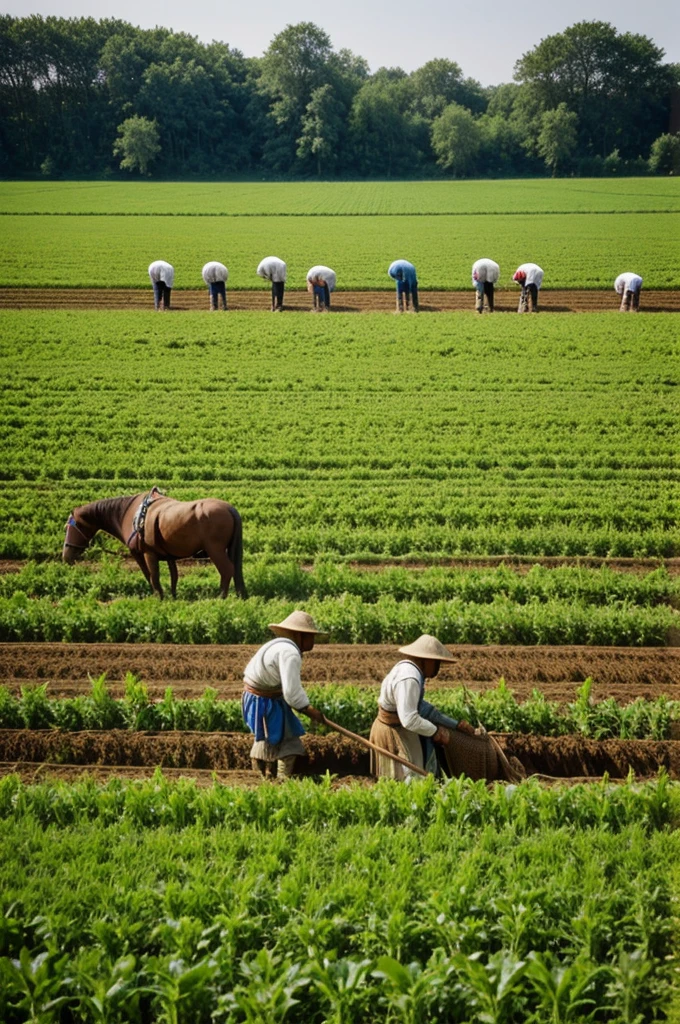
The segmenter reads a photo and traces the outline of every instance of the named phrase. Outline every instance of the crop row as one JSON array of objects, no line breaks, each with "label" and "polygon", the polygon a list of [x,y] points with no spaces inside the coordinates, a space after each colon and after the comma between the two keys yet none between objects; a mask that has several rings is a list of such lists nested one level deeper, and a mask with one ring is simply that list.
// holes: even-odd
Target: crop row
[{"label": "crop row", "polygon": [[363,317],[360,331],[349,317],[267,321],[266,330],[247,314],[237,314],[223,327],[208,319],[205,327],[142,314],[29,314],[0,315],[5,348],[0,439],[4,447],[0,548],[4,557],[44,556],[60,548],[65,518],[75,504],[161,485],[179,499],[213,495],[231,500],[243,514],[247,553],[267,552],[309,559],[324,551],[342,555],[485,553],[669,555],[678,550],[677,355],[673,316],[650,319],[593,317],[583,323],[567,316],[545,321],[452,317],[444,322]]},{"label": "crop row", "polygon": [[151,783],[25,787],[11,776],[0,781],[0,816],[4,855],[0,867],[4,907],[0,952],[0,1014],[5,1022],[131,1022],[289,1021],[294,1024],[493,1020],[503,1024],[551,1024],[557,1019],[584,1020],[583,1011],[596,1010],[600,1022],[640,1020],[667,1010],[672,996],[674,875],[678,854],[679,789],[664,778],[645,785],[599,786],[545,791],[536,784],[492,788],[453,779],[441,789],[428,779],[407,787],[387,782],[372,789],[331,790],[331,781],[242,790],[219,786],[200,790],[187,781],[169,785],[160,772]]},{"label": "crop row", "polygon": [[[36,729],[55,728],[71,731],[125,729],[159,731],[180,730],[246,732],[239,699],[220,699],[216,690],[208,687],[199,698],[177,699],[169,686],[160,702],[150,700],[146,686],[131,673],[126,674],[124,698],[114,699],[107,690],[105,674],[92,681],[92,693],[71,698],[49,698],[48,683],[22,687],[20,696],[15,696],[6,686],[0,686],[0,729]],[[554,736],[576,734],[600,740],[609,738],[662,740],[671,737],[671,722],[680,716],[680,702],[662,696],[652,701],[640,697],[623,706],[611,698],[595,701],[591,700],[592,680],[587,678],[568,705],[549,701],[536,689],[528,699],[519,703],[502,679],[494,690],[476,693],[464,687],[442,690],[428,689],[428,699],[452,719],[464,719],[494,731]],[[327,685],[306,687],[311,703],[331,719],[359,734],[368,735],[377,711],[377,690],[369,688]],[[310,731],[325,733],[327,728],[310,724]]]},{"label": "crop row", "polygon": [[[585,606],[639,605],[647,607],[662,604],[680,607],[680,579],[672,578],[664,567],[643,574],[621,573],[604,566],[596,569],[565,566],[551,568],[535,565],[523,575],[506,566],[490,569],[472,569],[433,567],[421,570],[392,567],[373,572],[321,560],[308,570],[296,563],[266,559],[250,559],[247,564],[247,588],[251,597],[297,601],[340,597],[348,593],[371,605],[386,595],[397,601],[414,600],[427,604],[442,600],[458,599],[465,604],[489,604],[501,596],[519,605],[554,600],[570,601]],[[48,598],[53,601],[76,597],[89,597],[97,601],[108,601],[122,597],[143,597],[148,595],[148,585],[136,567],[131,571],[115,558],[105,555],[101,564],[85,563],[67,566],[60,562],[26,563],[19,571],[0,575],[0,597],[8,598],[19,592],[31,598]],[[177,592],[183,601],[214,599],[217,582],[215,570],[211,567],[194,569],[183,573]]]},{"label": "crop row", "polygon": [[72,217],[37,217],[8,215],[1,218],[5,243],[0,254],[0,278],[6,286],[57,287],[150,288],[147,269],[152,260],[162,258],[175,266],[175,289],[202,288],[201,268],[208,260],[219,259],[229,267],[228,289],[267,288],[267,283],[255,275],[259,260],[273,252],[288,263],[288,287],[305,290],[307,270],[315,264],[326,264],[338,273],[338,289],[391,289],[387,269],[395,258],[408,258],[416,265],[421,290],[471,289],[471,264],[483,255],[495,259],[501,267],[501,286],[517,291],[511,277],[521,262],[537,262],[545,271],[544,287],[606,289],[611,293],[612,310],[618,309],[612,283],[621,271],[633,270],[642,276],[647,287],[670,289],[680,286],[680,257],[668,241],[677,234],[679,213],[625,213],[587,218],[565,214],[522,218],[507,215],[363,217],[251,217],[151,218],[92,216]]},{"label": "crop row", "polygon": [[[392,596],[382,596],[372,604],[364,603],[360,596],[344,594],[339,597],[305,601],[305,607],[331,635],[334,643],[405,643],[425,632],[438,636],[444,643],[477,644],[579,644],[603,646],[663,646],[678,627],[679,614],[667,606],[645,607],[624,604],[601,607],[554,599],[518,605],[503,595],[484,605],[468,604],[458,598],[425,603],[415,600],[396,601]],[[279,621],[293,610],[296,603],[278,599],[220,600],[161,602],[153,598],[117,600],[104,605],[90,597],[67,597],[56,603],[46,598],[30,599],[18,591],[10,598],[0,598],[0,642],[33,641],[224,644],[261,642],[268,636],[267,623]]]},{"label": "crop row", "polygon": [[409,214],[461,214],[466,215],[516,213],[529,214],[552,213],[636,212],[679,211],[680,193],[675,178],[614,179],[469,181],[387,182],[285,183],[273,182],[185,183],[164,182],[161,188],[148,182],[0,182],[0,213],[140,215],[231,216],[404,215],[406,191]]}]

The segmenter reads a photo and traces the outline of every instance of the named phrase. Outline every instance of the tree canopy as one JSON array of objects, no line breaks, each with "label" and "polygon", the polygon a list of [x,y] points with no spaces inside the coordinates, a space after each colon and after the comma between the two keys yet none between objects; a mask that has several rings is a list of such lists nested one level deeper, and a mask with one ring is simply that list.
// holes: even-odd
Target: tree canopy
[{"label": "tree canopy", "polygon": [[143,30],[118,19],[1,16],[0,21],[0,173],[6,176],[106,175],[124,170],[162,176],[408,176],[640,173],[670,173],[677,165],[675,137],[658,143],[669,133],[672,96],[680,84],[680,67],[665,63],[663,51],[645,36],[622,32],[602,21],[582,22],[546,38],[516,61],[515,81],[484,88],[449,57],[435,57],[408,75],[402,68],[379,68],[372,74],[364,58],[346,49],[336,50],[327,32],[310,21],[288,26],[274,37],[262,58],[247,58],[227,42],[204,44],[191,35],[162,28]]}]

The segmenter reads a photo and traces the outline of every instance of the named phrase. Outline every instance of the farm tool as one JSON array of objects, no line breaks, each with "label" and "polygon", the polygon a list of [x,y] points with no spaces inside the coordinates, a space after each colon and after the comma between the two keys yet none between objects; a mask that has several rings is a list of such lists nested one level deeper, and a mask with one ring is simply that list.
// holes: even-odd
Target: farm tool
[{"label": "farm tool", "polygon": [[322,715],[323,723],[329,728],[357,742],[367,748],[377,753],[387,757],[403,765],[416,774],[426,777],[429,773],[404,758],[389,751],[375,744],[369,740],[331,721],[324,715]]}]

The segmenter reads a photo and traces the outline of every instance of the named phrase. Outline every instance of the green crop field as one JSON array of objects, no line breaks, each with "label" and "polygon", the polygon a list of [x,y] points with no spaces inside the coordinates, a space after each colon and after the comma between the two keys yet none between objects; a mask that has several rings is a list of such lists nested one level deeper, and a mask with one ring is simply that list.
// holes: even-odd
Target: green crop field
[{"label": "green crop field", "polygon": [[680,184],[676,178],[648,178],[405,182],[399,181],[361,182],[250,183],[110,182],[0,182],[0,213],[215,216],[220,215],[287,215],[291,216],[330,215],[476,214],[497,213],[588,213],[680,212]]},{"label": "green crop field", "polygon": [[274,217],[194,218],[32,217],[18,215],[2,217],[4,243],[0,256],[0,280],[4,286],[149,287],[147,268],[152,260],[162,258],[174,264],[176,289],[203,287],[200,270],[209,259],[219,259],[230,268],[229,289],[267,288],[269,284],[256,276],[257,265],[264,256],[274,253],[288,262],[290,288],[304,288],[307,270],[318,262],[330,266],[338,273],[338,289],[393,289],[386,270],[394,258],[408,258],[416,265],[421,289],[470,289],[471,264],[482,256],[491,256],[501,265],[501,286],[516,288],[510,278],[519,264],[532,260],[545,269],[544,287],[606,289],[612,292],[612,309],[616,308],[612,282],[624,270],[634,270],[644,278],[646,288],[680,288],[680,213],[636,214],[628,212],[587,217],[537,215],[523,218],[509,215],[368,217]]}]

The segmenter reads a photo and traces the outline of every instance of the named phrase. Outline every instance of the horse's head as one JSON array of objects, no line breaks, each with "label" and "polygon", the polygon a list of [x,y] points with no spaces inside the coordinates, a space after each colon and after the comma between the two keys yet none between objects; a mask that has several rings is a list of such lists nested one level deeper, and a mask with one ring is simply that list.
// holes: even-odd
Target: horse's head
[{"label": "horse's head", "polygon": [[78,560],[84,553],[96,531],[77,521],[76,515],[74,511],[69,517],[66,524],[66,533],[62,553],[62,558],[66,563],[71,564]]}]

